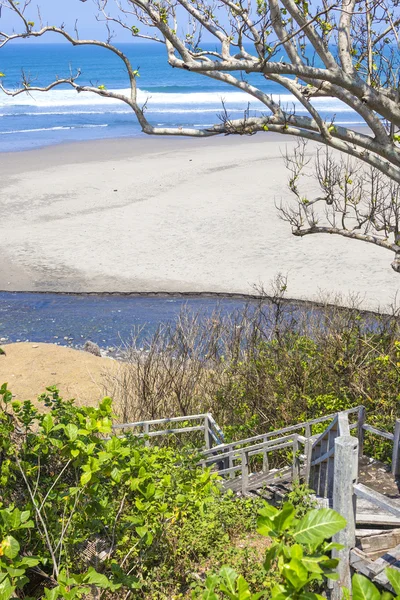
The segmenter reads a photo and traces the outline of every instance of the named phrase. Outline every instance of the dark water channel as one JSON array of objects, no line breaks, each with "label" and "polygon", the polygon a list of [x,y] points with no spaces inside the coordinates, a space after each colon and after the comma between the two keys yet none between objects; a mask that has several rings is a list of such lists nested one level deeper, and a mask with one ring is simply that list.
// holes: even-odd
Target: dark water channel
[{"label": "dark water channel", "polygon": [[[169,295],[160,295],[148,296],[109,294],[75,294],[0,292],[0,344],[22,341],[55,343],[68,346],[79,347],[87,340],[91,340],[112,353],[131,339],[132,333],[140,331],[142,336],[148,335],[154,332],[160,323],[174,321],[184,307],[204,318],[210,317],[216,309],[221,316],[230,316],[241,312],[248,305],[256,307],[258,300],[244,297]],[[290,328],[300,315],[306,315],[306,322],[311,321],[311,315],[321,315],[327,310],[317,304],[298,301],[285,301],[285,319]],[[377,331],[380,320],[376,314],[364,312],[363,327]],[[267,303],[263,308],[267,323],[274,310],[271,304]]]},{"label": "dark water channel", "polygon": [[226,315],[242,309],[248,301],[244,299],[207,297],[142,296],[116,295],[84,295],[41,293],[20,293],[0,292],[0,343],[21,341],[58,343],[62,345],[78,346],[89,339],[105,348],[120,346],[122,341],[128,341],[133,331],[145,326],[144,332],[151,333],[162,322],[174,320],[184,306],[205,316],[209,316],[217,308]]}]

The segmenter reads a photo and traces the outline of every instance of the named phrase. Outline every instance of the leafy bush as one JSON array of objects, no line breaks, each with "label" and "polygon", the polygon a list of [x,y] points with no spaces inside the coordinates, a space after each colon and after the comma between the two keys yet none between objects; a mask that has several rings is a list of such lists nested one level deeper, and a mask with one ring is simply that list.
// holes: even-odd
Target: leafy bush
[{"label": "leafy bush", "polygon": [[198,466],[198,450],[148,446],[141,439],[128,435],[121,439],[111,434],[112,410],[110,398],[105,398],[97,408],[78,407],[71,401],[63,401],[56,388],[49,388],[40,398],[46,410],[35,407],[31,401],[15,402],[5,383],[0,389],[0,570],[0,599],[7,600],[15,595],[40,597],[44,595],[50,600],[79,598],[95,587],[124,597],[128,592],[142,598],[167,598],[187,590],[200,563],[217,552],[221,559],[234,536],[254,528],[259,500],[241,500],[232,495],[221,496],[220,484],[216,476]]}]

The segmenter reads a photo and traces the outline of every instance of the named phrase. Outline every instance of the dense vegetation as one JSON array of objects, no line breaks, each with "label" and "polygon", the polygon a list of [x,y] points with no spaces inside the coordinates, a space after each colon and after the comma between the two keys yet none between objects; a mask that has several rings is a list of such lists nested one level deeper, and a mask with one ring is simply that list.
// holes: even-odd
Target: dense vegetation
[{"label": "dense vegetation", "polygon": [[[129,434],[121,439],[112,434],[113,406],[109,396],[96,408],[80,407],[60,397],[57,388],[50,388],[35,402],[15,402],[5,383],[0,389],[0,600],[19,598],[75,599],[89,595],[94,598],[184,599],[189,598],[245,600],[261,598],[316,600],[326,587],[326,579],[336,577],[330,537],[344,525],[343,519],[331,510],[315,510],[306,487],[297,484],[282,508],[273,508],[259,498],[243,499],[230,492],[223,493],[218,476],[199,467],[200,454],[193,438],[184,447],[174,438],[157,446]],[[228,319],[217,313],[208,321],[184,311],[176,323],[165,325],[147,339],[134,340],[127,349],[127,362],[112,382],[118,419],[152,418],[211,411],[231,439],[262,432],[364,403],[370,423],[391,431],[398,411],[400,382],[400,341],[397,316],[372,316],[353,309],[320,308],[316,311],[294,309],[279,296]],[[359,575],[353,581],[353,598],[380,599],[380,591]],[[376,457],[387,458],[386,443],[374,441],[373,451]],[[389,574],[394,590],[400,595],[400,584],[394,573]]]},{"label": "dense vegetation", "polygon": [[[229,439],[240,439],[362,404],[366,407],[368,423],[392,432],[398,412],[400,399],[400,336],[397,312],[387,316],[359,312],[357,304],[352,308],[299,306],[286,303],[282,297],[285,286],[282,282],[274,299],[248,305],[246,310],[227,318],[220,309],[209,318],[184,310],[176,322],[164,324],[152,335],[134,337],[126,349],[127,367],[122,368],[119,375],[109,383],[109,393],[118,399],[117,411],[122,421],[158,418],[211,411]],[[366,451],[373,449],[377,458],[388,458],[386,443],[366,434]]]},{"label": "dense vegetation", "polygon": [[40,398],[44,409],[35,407],[31,402],[13,402],[11,393],[4,384],[1,388],[0,437],[0,542],[0,599],[7,600],[15,595],[20,597],[75,598],[87,593],[93,586],[122,599],[129,592],[140,598],[160,598],[185,597],[203,572],[212,565],[215,570],[228,561],[259,587],[267,577],[259,566],[264,546],[245,547],[240,542],[249,530],[254,532],[260,500],[237,499],[232,493],[222,496],[216,476],[198,467],[199,451],[188,448],[146,446],[143,441],[131,436],[121,439],[111,435],[111,399],[105,398],[98,408],[79,408],[71,401],[64,402],[53,387]]},{"label": "dense vegetation", "polygon": [[[74,600],[81,597],[100,598],[182,598],[246,600],[265,598],[304,600],[320,600],[328,578],[337,580],[337,561],[330,553],[339,547],[328,540],[346,524],[344,518],[329,509],[311,509],[303,486],[291,493],[291,500],[278,509],[262,501],[237,498],[231,493],[222,494],[216,476],[198,467],[198,452],[193,448],[149,447],[144,441],[129,435],[121,439],[111,434],[111,399],[105,398],[98,408],[77,408],[72,401],[64,402],[53,387],[40,398],[48,410],[39,410],[30,401],[14,403],[5,383],[1,388],[0,436],[1,444],[0,566],[0,600],[37,598]],[[380,592],[365,578],[356,575],[353,581],[353,599],[379,600]],[[392,571],[390,578],[396,593],[400,593],[400,576]],[[393,596],[387,593],[381,599],[390,600]],[[242,535],[243,544],[236,543]]]}]

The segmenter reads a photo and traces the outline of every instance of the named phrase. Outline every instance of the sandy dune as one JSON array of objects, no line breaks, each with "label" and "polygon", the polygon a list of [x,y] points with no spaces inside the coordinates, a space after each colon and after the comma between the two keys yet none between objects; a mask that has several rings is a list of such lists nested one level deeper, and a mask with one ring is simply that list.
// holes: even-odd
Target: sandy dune
[{"label": "sandy dune", "polygon": [[86,352],[52,344],[14,343],[1,346],[6,354],[0,356],[0,385],[6,381],[16,400],[36,400],[38,395],[42,394],[48,386],[56,385],[65,400],[74,398],[78,404],[95,406],[106,393],[107,383],[107,375],[114,374],[119,367],[117,362],[107,358],[100,358]]}]

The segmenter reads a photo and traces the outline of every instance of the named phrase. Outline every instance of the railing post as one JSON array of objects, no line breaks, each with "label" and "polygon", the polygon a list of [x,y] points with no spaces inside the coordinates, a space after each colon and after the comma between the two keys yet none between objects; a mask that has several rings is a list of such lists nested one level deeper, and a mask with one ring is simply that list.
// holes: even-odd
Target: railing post
[{"label": "railing post", "polygon": [[[263,468],[262,466],[263,473],[267,474],[269,471],[269,467],[268,454],[266,449],[264,447],[263,454]],[[264,438],[263,439],[263,443],[266,443],[268,440],[268,438],[266,437]]]},{"label": "railing post", "polygon": [[247,492],[249,475],[248,454],[244,449],[241,454],[242,468],[242,494],[244,494]]},{"label": "railing post", "polygon": [[312,440],[308,437],[307,436],[305,443],[305,447],[304,449],[306,458],[305,465],[305,480],[308,486],[312,487],[311,484],[310,479],[311,473],[312,451]]},{"label": "railing post", "polygon": [[339,551],[334,551],[333,555],[339,559],[338,572],[339,580],[333,583],[331,600],[340,600],[343,596],[343,587],[351,588],[350,557],[350,550],[355,546],[356,538],[355,534],[356,516],[356,497],[354,491],[354,484],[357,480],[358,468],[358,439],[348,435],[335,438],[334,478],[333,487],[333,508],[347,520],[347,526],[333,537],[333,541],[342,545],[343,549]]},{"label": "railing post", "polygon": [[365,436],[364,426],[366,418],[366,413],[364,405],[359,407],[358,418],[358,430],[357,435],[359,442],[359,457],[363,456],[364,450],[364,434]]},{"label": "railing post", "polygon": [[[149,423],[145,423],[144,426],[144,435],[147,436],[148,436],[149,432]],[[150,445],[150,441],[148,437],[145,440],[145,446],[149,446]]]},{"label": "railing post", "polygon": [[[228,464],[228,468],[233,468],[234,466],[234,462],[233,458],[234,456],[234,452],[232,447],[229,447]],[[232,480],[235,476],[235,474],[232,470],[229,474],[229,476]]]},{"label": "railing post", "polygon": [[298,435],[296,434],[293,439],[293,448],[292,475],[292,480],[299,480],[300,471],[299,470],[298,450],[299,448]]},{"label": "railing post", "polygon": [[400,473],[400,446],[399,448],[400,440],[400,419],[396,419],[395,427],[394,432],[393,449],[392,456],[392,473],[395,478],[399,477]]},{"label": "railing post", "polygon": [[208,415],[204,415],[204,435],[206,447],[207,450],[211,448],[213,444],[212,441],[213,443],[212,437],[210,433],[210,426],[209,422]]}]

